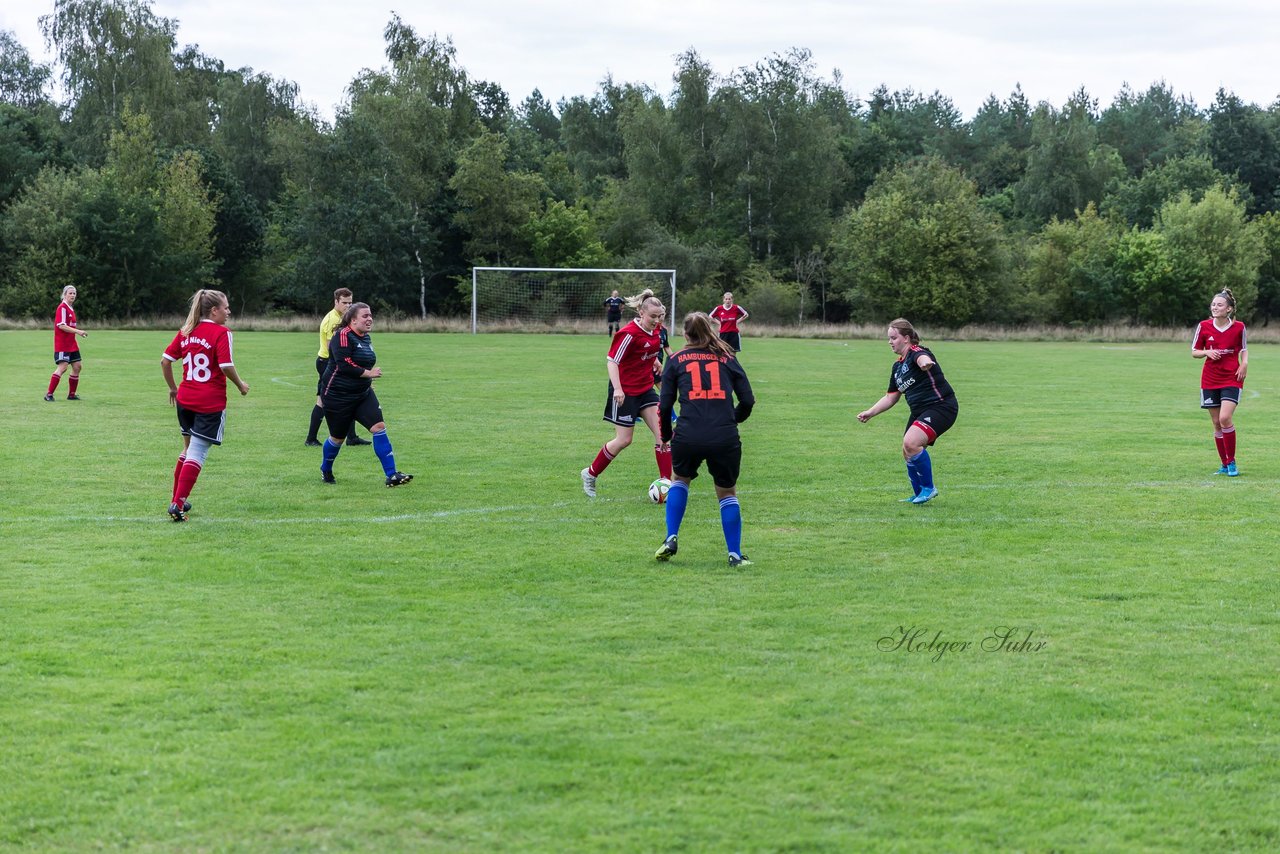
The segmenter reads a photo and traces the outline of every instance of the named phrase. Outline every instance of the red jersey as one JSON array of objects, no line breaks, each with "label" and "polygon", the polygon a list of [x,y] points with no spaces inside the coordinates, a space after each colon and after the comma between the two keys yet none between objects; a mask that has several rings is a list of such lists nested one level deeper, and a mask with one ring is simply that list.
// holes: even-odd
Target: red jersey
[{"label": "red jersey", "polygon": [[188,334],[178,333],[164,352],[163,357],[169,361],[182,363],[182,377],[177,394],[177,402],[186,409],[200,413],[211,413],[226,410],[226,378],[222,369],[234,366],[232,351],[232,335],[230,329],[205,318]]},{"label": "red jersey", "polygon": [[1201,389],[1241,388],[1243,384],[1236,376],[1239,365],[1239,353],[1247,349],[1245,325],[1239,321],[1232,321],[1225,330],[1216,328],[1213,318],[1200,321],[1193,338],[1192,349],[1213,349],[1226,351],[1224,355],[1216,361],[1206,357],[1202,368]]},{"label": "red jersey", "polygon": [[636,396],[652,390],[655,360],[661,348],[659,336],[656,329],[652,332],[645,332],[635,320],[621,328],[614,336],[608,356],[609,360],[617,364],[623,393],[628,396]]},{"label": "red jersey", "polygon": [[727,308],[722,304],[717,306],[709,313],[710,317],[720,321],[720,333],[733,332],[739,332],[738,321],[747,317],[747,312],[738,305],[734,304]]},{"label": "red jersey", "polygon": [[77,328],[77,319],[74,309],[65,302],[61,302],[55,313],[54,323],[55,327],[54,352],[69,352],[78,350],[77,337],[74,332],[67,332],[57,327],[62,323],[73,328]]}]

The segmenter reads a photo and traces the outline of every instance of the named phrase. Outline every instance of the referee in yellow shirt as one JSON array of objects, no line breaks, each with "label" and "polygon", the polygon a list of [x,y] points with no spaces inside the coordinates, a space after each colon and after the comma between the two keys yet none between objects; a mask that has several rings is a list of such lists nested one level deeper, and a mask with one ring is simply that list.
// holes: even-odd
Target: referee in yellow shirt
[{"label": "referee in yellow shirt", "polygon": [[[324,417],[324,412],[320,396],[320,387],[329,359],[329,344],[341,321],[344,314],[354,301],[352,291],[346,288],[340,288],[334,291],[334,307],[322,320],[319,331],[320,345],[316,361],[316,369],[319,376],[317,384],[317,398],[311,415],[309,432],[305,446],[318,447],[322,445],[317,436],[319,427]],[[356,434],[355,422],[353,422],[346,440],[346,445],[371,445],[370,441],[359,438]]]}]

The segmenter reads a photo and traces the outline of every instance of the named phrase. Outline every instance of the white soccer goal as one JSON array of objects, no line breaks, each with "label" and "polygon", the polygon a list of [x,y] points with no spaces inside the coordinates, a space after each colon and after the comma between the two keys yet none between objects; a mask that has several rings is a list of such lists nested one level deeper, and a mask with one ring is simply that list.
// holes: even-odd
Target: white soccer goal
[{"label": "white soccer goal", "polygon": [[[472,331],[606,331],[604,300],[616,289],[624,298],[650,288],[667,302],[668,322],[676,316],[676,271],[668,269],[634,269],[475,267],[472,271]],[[623,324],[633,317],[624,307]]]}]

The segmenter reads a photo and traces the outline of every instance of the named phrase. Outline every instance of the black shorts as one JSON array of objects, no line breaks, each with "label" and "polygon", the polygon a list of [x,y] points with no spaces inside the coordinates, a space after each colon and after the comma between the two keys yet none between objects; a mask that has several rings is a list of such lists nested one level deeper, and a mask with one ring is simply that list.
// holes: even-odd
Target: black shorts
[{"label": "black shorts", "polygon": [[323,381],[326,369],[330,360],[326,357],[318,357],[316,359],[316,368],[318,376],[316,395],[320,396],[322,392]]},{"label": "black shorts", "polygon": [[705,445],[680,441],[678,434],[671,441],[672,463],[673,472],[681,477],[691,480],[697,477],[700,465],[704,460],[716,486],[725,489],[734,488],[739,476],[742,450],[740,440],[731,445]]},{"label": "black shorts", "polygon": [[720,332],[720,338],[732,346],[735,352],[741,352],[741,341],[739,332]]},{"label": "black shorts", "polygon": [[59,351],[55,352],[55,365],[65,363],[72,364],[82,361],[80,352],[77,350],[72,351]]},{"label": "black shorts", "polygon": [[609,382],[603,419],[618,426],[634,428],[637,420],[643,420],[641,416],[642,411],[648,408],[658,406],[659,398],[657,392],[652,389],[635,396],[627,395],[620,406],[616,405],[613,398],[613,386]]},{"label": "black shorts", "polygon": [[375,394],[371,388],[365,395],[355,401],[331,403],[328,399],[324,401],[324,413],[330,436],[344,438],[348,436],[353,422],[358,422],[366,428],[372,430],[373,425],[383,421],[381,406]]},{"label": "black shorts", "polygon": [[1239,405],[1242,389],[1238,387],[1228,387],[1215,389],[1201,389],[1201,408],[1206,409],[1220,408],[1223,401],[1229,401]]},{"label": "black shorts", "polygon": [[205,439],[214,445],[221,445],[225,426],[225,410],[211,413],[197,413],[178,404],[176,408],[181,434],[185,436],[194,436]]},{"label": "black shorts", "polygon": [[953,426],[958,415],[958,405],[954,402],[946,402],[929,406],[917,412],[913,413],[904,432],[914,425],[919,426],[926,434],[928,438],[927,445],[932,445],[936,440],[940,436]]}]

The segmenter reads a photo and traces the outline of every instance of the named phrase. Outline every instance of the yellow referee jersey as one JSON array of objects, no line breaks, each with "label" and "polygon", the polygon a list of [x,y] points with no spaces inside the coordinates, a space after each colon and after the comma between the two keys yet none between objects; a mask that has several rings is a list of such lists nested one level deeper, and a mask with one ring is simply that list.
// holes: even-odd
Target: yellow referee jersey
[{"label": "yellow referee jersey", "polygon": [[335,309],[329,312],[323,319],[319,329],[320,343],[318,358],[327,359],[329,355],[329,344],[341,321],[343,315]]}]

